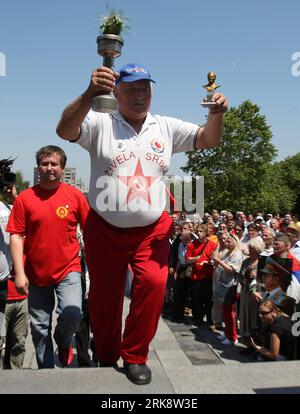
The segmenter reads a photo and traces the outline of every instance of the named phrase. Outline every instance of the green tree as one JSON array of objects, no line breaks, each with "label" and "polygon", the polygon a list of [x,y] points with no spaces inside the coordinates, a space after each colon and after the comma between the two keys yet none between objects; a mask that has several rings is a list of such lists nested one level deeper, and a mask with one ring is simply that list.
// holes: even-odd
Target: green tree
[{"label": "green tree", "polygon": [[264,200],[265,193],[263,189],[269,185],[268,180],[270,176],[270,166],[276,155],[277,151],[271,141],[272,133],[269,125],[267,125],[266,118],[260,112],[260,107],[248,100],[237,107],[233,107],[224,116],[224,132],[221,144],[215,148],[203,150],[188,154],[187,166],[183,168],[184,172],[189,173],[193,176],[204,176],[205,184],[205,209],[210,210],[214,208],[231,210],[258,211],[263,206],[267,209],[271,204],[270,195]]},{"label": "green tree", "polygon": [[279,179],[282,185],[286,186],[290,192],[293,201],[292,205],[288,208],[284,208],[282,212],[293,211],[299,214],[300,212],[300,152],[292,156],[290,156],[279,162],[275,163],[274,168]]},{"label": "green tree", "polygon": [[281,171],[278,167],[278,162],[274,164],[269,166],[266,177],[266,181],[267,185],[265,185],[260,188],[259,203],[260,207],[259,210],[265,212],[278,213],[283,214],[294,209],[296,198],[295,194],[287,184],[285,179]]},{"label": "green tree", "polygon": [[16,187],[18,195],[21,191],[22,191],[28,188],[30,184],[29,181],[24,180],[24,179],[23,175],[21,171],[17,171],[15,172],[16,176]]}]

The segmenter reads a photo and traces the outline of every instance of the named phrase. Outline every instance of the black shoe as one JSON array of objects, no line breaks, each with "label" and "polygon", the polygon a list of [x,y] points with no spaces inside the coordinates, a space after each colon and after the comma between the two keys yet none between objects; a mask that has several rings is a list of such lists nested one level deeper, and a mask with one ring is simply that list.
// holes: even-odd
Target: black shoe
[{"label": "black shoe", "polygon": [[185,323],[186,321],[185,317],[183,316],[178,316],[174,315],[171,319],[171,322],[176,323]]},{"label": "black shoe", "polygon": [[79,363],[78,364],[78,368],[89,368],[91,367],[91,363],[83,362]]},{"label": "black shoe", "polygon": [[250,347],[248,347],[241,349],[239,352],[239,354],[243,355],[247,355],[254,354],[255,352],[254,348]]},{"label": "black shoe", "polygon": [[100,360],[99,365],[99,366],[103,368],[108,367],[118,368],[117,362],[101,362]]},{"label": "black shoe", "polygon": [[126,375],[129,380],[135,384],[140,385],[142,385],[147,384],[151,382],[151,371],[147,366],[146,364],[135,364],[125,363],[124,361],[124,368]]}]

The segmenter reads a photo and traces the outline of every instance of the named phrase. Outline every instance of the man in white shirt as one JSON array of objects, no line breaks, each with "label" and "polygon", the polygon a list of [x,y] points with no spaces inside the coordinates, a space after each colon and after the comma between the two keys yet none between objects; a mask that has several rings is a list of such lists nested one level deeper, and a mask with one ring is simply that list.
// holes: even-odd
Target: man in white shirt
[{"label": "man in white shirt", "polygon": [[266,225],[269,227],[271,227],[271,221],[273,217],[274,216],[270,213],[266,215]]},{"label": "man in white shirt", "polygon": [[300,225],[296,223],[291,223],[287,228],[286,233],[289,238],[290,243],[291,247],[290,248],[290,252],[294,255],[299,262],[300,260]]},{"label": "man in white shirt", "polygon": [[[149,111],[151,102],[153,80],[147,68],[139,64],[127,64],[117,73],[106,67],[100,67],[93,72],[88,89],[65,109],[57,128],[58,135],[63,139],[78,143],[91,154],[91,171],[89,201],[92,208],[84,233],[87,261],[91,280],[89,299],[89,309],[96,353],[101,366],[114,365],[122,357],[127,377],[136,384],[148,384],[151,380],[151,370],[146,366],[149,344],[155,334],[162,306],[168,271],[169,238],[174,222],[165,211],[165,190],[164,179],[173,153],[213,147],[219,144],[223,129],[223,116],[227,109],[227,99],[217,92],[214,96],[216,105],[209,110],[207,124],[203,127],[173,118],[151,115]],[[91,109],[93,97],[113,91],[118,101],[119,111],[115,114],[94,113]],[[132,267],[134,275],[131,293],[131,305],[121,342],[121,325],[125,278],[128,263]]]},{"label": "man in white shirt", "polygon": [[[6,231],[6,229],[11,210],[11,206],[13,203],[17,195],[16,189],[14,185],[10,186],[3,186],[1,182],[0,183],[0,205],[0,360],[1,358],[1,352],[4,345],[5,339],[5,327],[4,329],[5,312],[7,293],[7,281],[10,277],[11,265],[12,264],[9,246],[10,235]],[[10,204],[4,201],[4,199],[8,200]],[[0,361],[0,367],[1,365],[1,359]]]},{"label": "man in white shirt", "polygon": [[267,228],[263,230],[262,234],[262,238],[265,244],[265,248],[264,249],[261,253],[260,255],[263,256],[270,256],[274,253],[273,244],[276,235],[274,230],[270,228]]},{"label": "man in white shirt", "polygon": [[278,307],[282,302],[286,296],[285,292],[281,289],[281,281],[280,276],[276,273],[276,269],[271,264],[267,264],[262,270],[261,268],[261,273],[263,273],[263,280],[265,287],[266,291],[261,293],[262,301],[269,299],[272,300]]}]

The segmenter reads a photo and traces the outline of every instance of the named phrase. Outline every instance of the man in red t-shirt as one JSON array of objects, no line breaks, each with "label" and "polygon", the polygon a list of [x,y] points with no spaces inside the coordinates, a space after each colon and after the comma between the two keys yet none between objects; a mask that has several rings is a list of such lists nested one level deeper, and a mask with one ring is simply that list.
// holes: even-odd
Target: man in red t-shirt
[{"label": "man in red t-shirt", "polygon": [[54,368],[54,356],[51,332],[52,318],[55,302],[55,293],[57,298],[57,307],[56,311],[58,315],[54,338],[58,346],[58,355],[62,366],[70,365],[73,359],[71,340],[73,335],[78,329],[81,319],[81,269],[76,231],[78,223],[83,228],[89,209],[88,203],[82,193],[74,187],[60,182],[63,174],[67,159],[63,150],[55,146],[42,147],[37,153],[36,158],[40,179],[39,184],[22,192],[16,200],[10,216],[7,228],[7,232],[11,233],[11,251],[15,275],[16,288],[20,294],[29,294],[29,311],[32,337],[36,352],[37,363],[39,368]]},{"label": "man in red t-shirt", "polygon": [[212,280],[213,268],[209,263],[212,254],[216,247],[216,244],[207,239],[207,230],[206,225],[202,224],[198,227],[197,233],[198,239],[190,243],[187,248],[186,257],[186,264],[193,264],[192,285],[192,312],[194,321],[197,325],[201,325],[203,322],[203,317],[206,315],[208,325],[212,328],[213,324],[211,316],[212,304],[213,306],[212,297]]}]

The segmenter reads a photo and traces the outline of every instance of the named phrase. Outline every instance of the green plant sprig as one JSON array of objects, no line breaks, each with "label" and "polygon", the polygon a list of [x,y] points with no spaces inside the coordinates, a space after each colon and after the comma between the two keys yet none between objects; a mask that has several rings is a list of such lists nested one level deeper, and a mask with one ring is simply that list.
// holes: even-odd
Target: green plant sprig
[{"label": "green plant sprig", "polygon": [[108,15],[100,17],[100,27],[99,27],[102,34],[109,34],[120,35],[123,30],[128,29],[127,21],[129,20],[120,12],[119,12],[111,10]]}]

